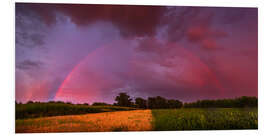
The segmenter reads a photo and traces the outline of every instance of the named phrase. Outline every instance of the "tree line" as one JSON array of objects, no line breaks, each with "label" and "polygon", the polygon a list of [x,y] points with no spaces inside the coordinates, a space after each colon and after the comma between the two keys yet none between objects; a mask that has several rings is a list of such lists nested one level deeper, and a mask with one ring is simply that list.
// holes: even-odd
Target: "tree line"
[{"label": "tree line", "polygon": [[135,102],[133,102],[132,98],[126,93],[119,93],[119,95],[115,97],[115,100],[117,102],[113,104],[117,106],[132,107],[146,109],[157,109],[178,108],[183,108],[181,107],[188,108],[233,108],[254,107],[258,107],[258,101],[257,97],[250,97],[244,96],[237,98],[231,99],[227,99],[207,100],[199,100],[194,102],[186,103],[183,104],[183,102],[175,99],[167,99],[163,97],[159,96],[153,97],[149,97],[146,99],[139,97],[135,98]]},{"label": "tree line", "polygon": [[119,94],[115,99],[116,103],[113,104],[119,106],[131,107],[147,109],[151,109],[172,108],[180,108],[184,105],[183,104],[182,102],[178,100],[172,99],[167,100],[166,98],[160,96],[154,97],[149,97],[147,100],[143,98],[139,97],[135,98],[135,102],[133,102],[131,97],[125,93],[119,93]]},{"label": "tree line", "polygon": [[258,101],[257,97],[252,97],[242,96],[242,97],[231,99],[226,99],[208,100],[199,100],[195,102],[187,103],[184,104],[184,107],[187,108],[235,108],[252,107],[258,107]]},{"label": "tree line", "polygon": [[[231,99],[227,99],[207,100],[199,100],[194,102],[184,103],[182,101],[175,99],[167,99],[163,97],[159,96],[153,97],[149,97],[145,99],[141,97],[136,97],[133,102],[133,99],[126,93],[119,93],[115,98],[116,103],[112,104],[114,105],[103,102],[95,102],[90,105],[94,106],[114,106],[129,107],[145,109],[159,109],[180,108],[229,108],[233,108],[254,107],[258,107],[258,101],[257,97],[250,97],[244,96],[237,98]],[[69,104],[73,104],[71,102],[53,101],[51,101],[47,103]],[[28,101],[27,104],[40,103],[42,102],[38,102]],[[83,103],[85,104],[76,104],[79,105],[89,105],[88,103]],[[16,103],[16,105],[22,103]]]}]

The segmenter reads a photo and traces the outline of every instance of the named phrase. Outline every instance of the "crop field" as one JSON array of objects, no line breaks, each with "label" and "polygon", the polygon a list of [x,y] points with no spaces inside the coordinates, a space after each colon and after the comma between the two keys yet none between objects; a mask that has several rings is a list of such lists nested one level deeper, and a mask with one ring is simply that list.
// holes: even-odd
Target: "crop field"
[{"label": "crop field", "polygon": [[16,133],[43,132],[43,133],[52,132],[84,132],[115,131],[146,131],[154,129],[151,124],[152,118],[151,110],[135,110],[133,111],[126,111],[110,112],[90,114],[78,115],[58,116],[42,118],[28,119],[16,120]]},{"label": "crop field", "polygon": [[16,104],[16,119],[23,119],[32,118],[43,117],[54,116],[73,115],[79,114],[96,113],[105,112],[120,111],[135,110],[136,108],[127,107],[113,106],[109,105],[103,106],[94,106],[84,105],[82,104],[78,105],[62,103],[33,103],[31,104]]},{"label": "crop field", "polygon": [[240,129],[258,129],[258,117],[257,108],[240,109],[234,108],[228,108],[206,109],[201,109],[195,108],[190,109],[184,108],[186,109],[166,109],[152,110],[155,125],[154,130],[162,131],[171,130],[217,130]]},{"label": "crop field", "polygon": [[16,133],[36,133],[38,132],[42,133],[53,132],[94,132],[121,131],[165,131],[188,130],[209,130],[244,129],[258,129],[258,121],[257,108],[244,108],[240,109],[234,108],[203,109],[192,109],[184,108],[182,109],[165,109],[143,110],[120,111],[112,112],[95,113],[87,114],[75,115],[57,116],[36,118],[20,119],[16,119]]}]

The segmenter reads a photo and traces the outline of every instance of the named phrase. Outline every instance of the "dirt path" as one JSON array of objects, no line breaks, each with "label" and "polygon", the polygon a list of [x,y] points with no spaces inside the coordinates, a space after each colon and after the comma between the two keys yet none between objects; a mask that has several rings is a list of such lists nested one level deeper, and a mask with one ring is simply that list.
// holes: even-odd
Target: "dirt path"
[{"label": "dirt path", "polygon": [[86,132],[93,131],[91,132],[106,131],[147,131],[152,130],[152,123],[151,125],[152,117],[151,110],[136,110],[134,111],[125,111],[111,112],[91,114],[79,115],[60,116],[41,118],[22,120],[16,120],[16,133],[39,132]]}]

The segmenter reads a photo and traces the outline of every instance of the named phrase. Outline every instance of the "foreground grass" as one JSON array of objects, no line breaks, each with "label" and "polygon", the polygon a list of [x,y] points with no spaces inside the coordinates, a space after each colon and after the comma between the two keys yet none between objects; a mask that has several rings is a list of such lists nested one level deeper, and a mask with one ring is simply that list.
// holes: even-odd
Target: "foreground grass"
[{"label": "foreground grass", "polygon": [[16,133],[36,133],[59,132],[88,132],[111,131],[143,131],[152,130],[152,126],[151,123],[152,119],[151,110],[136,110],[132,111],[127,111],[109,112],[92,114],[61,116],[48,117],[42,118],[26,119],[16,120]]},{"label": "foreground grass", "polygon": [[[184,108],[182,109],[166,109],[144,110],[121,111],[113,112],[96,113],[79,115],[56,116],[39,118],[19,119],[16,120],[16,133],[36,133],[59,132],[97,132],[101,131],[105,132],[110,131],[150,131],[154,130],[158,131],[187,130],[217,130],[240,129],[258,129],[258,121],[257,108],[242,109],[232,108],[201,109],[192,109]],[[102,107],[99,106],[101,110]]]},{"label": "foreground grass", "polygon": [[175,130],[215,130],[238,129],[258,129],[258,121],[257,108],[249,109],[224,108],[218,109],[162,109],[152,110],[152,114],[154,118],[153,124],[154,126],[154,130],[162,131]]},{"label": "foreground grass", "polygon": [[79,105],[62,103],[32,103],[30,104],[16,104],[16,119],[39,118],[38,117],[58,116],[67,115],[83,114],[92,113],[108,112],[117,111],[135,110],[135,108],[125,107],[114,106],[110,105],[104,106],[99,106]]}]

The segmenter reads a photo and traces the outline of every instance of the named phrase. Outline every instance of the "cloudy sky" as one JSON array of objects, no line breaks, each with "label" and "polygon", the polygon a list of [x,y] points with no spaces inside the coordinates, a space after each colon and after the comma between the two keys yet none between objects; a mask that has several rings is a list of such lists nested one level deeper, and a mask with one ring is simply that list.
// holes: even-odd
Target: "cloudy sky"
[{"label": "cloudy sky", "polygon": [[16,25],[16,101],[25,102],[30,100],[43,101],[59,100],[80,103],[104,102],[113,103],[116,95],[120,92],[126,92],[133,97],[161,96],[180,100],[186,102],[203,99],[232,98],[242,96],[258,96],[258,90],[258,12],[256,8],[197,7],[149,6],[105,5],[82,5],[60,4],[34,4],[16,3]]}]

